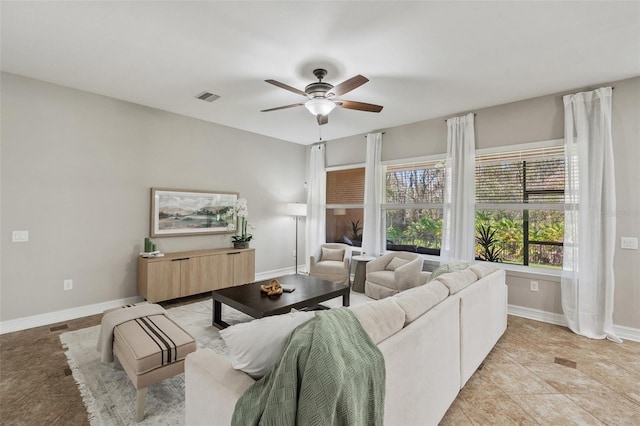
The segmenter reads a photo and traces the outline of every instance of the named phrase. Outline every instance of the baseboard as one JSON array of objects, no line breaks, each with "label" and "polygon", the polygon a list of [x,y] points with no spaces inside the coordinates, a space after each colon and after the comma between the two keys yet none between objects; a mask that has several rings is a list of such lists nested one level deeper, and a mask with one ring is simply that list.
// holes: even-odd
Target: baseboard
[{"label": "baseboard", "polygon": [[127,304],[137,303],[145,299],[139,296],[120,299],[58,311],[42,314],[10,320],[0,322],[0,334],[3,334],[56,323],[93,315],[101,313],[108,309],[115,308]]},{"label": "baseboard", "polygon": [[563,315],[531,308],[514,305],[509,304],[507,312],[511,315],[553,324],[567,327],[568,325]]},{"label": "baseboard", "polygon": [[[0,321],[0,334],[4,334],[27,329],[71,320],[102,313],[106,310],[128,304],[140,302],[145,299],[139,296],[129,298],[121,299],[90,305],[42,314],[5,321]],[[274,270],[256,273],[255,280],[260,281],[286,275],[295,274],[295,267],[288,267]],[[304,273],[306,269],[306,265],[300,265],[297,272]]]},{"label": "baseboard", "polygon": [[629,340],[633,341],[640,342],[640,329],[624,326],[614,325],[614,331],[618,337],[624,340]]},{"label": "baseboard", "polygon": [[[508,314],[516,316],[539,321],[567,327],[568,325],[564,315],[515,305],[508,305]],[[614,325],[614,331],[617,336],[624,340],[628,340],[640,342],[640,329],[624,326]]]}]

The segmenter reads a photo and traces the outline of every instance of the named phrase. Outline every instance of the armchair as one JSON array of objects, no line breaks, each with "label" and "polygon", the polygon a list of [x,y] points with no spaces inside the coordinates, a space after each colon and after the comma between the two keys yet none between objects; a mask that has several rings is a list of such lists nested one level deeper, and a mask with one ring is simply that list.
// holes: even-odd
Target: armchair
[{"label": "armchair", "polygon": [[384,255],[366,264],[365,294],[369,297],[376,299],[380,299],[388,297],[407,289],[423,284],[426,280],[422,273],[423,259],[419,254],[406,252],[393,252]]},{"label": "armchair", "polygon": [[350,285],[350,267],[351,247],[345,244],[339,243],[329,243],[327,244],[322,244],[319,251],[315,255],[310,257],[310,275],[319,278],[347,285]]}]

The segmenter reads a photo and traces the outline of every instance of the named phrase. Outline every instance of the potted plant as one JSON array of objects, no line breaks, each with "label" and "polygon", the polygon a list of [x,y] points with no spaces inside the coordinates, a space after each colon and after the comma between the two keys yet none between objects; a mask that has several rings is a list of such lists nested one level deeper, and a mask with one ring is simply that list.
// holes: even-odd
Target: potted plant
[{"label": "potted plant", "polygon": [[492,262],[502,262],[502,248],[498,246],[499,242],[498,238],[496,237],[497,229],[493,229],[491,225],[485,224],[479,224],[476,228],[476,242],[480,247],[481,249],[479,253],[479,260],[482,260]]},{"label": "potted plant", "polygon": [[351,230],[352,236],[351,238],[355,245],[359,246],[361,245],[362,237],[362,227],[360,227],[360,220],[356,220],[355,222],[351,220]]},{"label": "potted plant", "polygon": [[239,226],[235,227],[236,234],[232,236],[232,241],[235,248],[249,248],[249,243],[253,238],[252,234],[247,234],[247,228],[248,224],[247,219],[248,214],[247,201],[246,199],[238,199],[236,203],[235,208],[237,219]]}]

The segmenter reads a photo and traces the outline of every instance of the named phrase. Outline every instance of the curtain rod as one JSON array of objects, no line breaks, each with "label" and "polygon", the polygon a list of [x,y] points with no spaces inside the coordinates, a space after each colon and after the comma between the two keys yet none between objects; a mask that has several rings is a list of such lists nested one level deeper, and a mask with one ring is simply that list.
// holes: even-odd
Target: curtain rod
[{"label": "curtain rod", "polygon": [[[384,131],[383,132],[379,132],[384,135],[385,134],[387,133]],[[365,139],[367,136],[368,135],[364,135]]]},{"label": "curtain rod", "polygon": [[[595,89],[587,88],[584,90],[597,90],[597,88]],[[613,86],[611,86],[611,89],[613,90],[616,88]],[[475,114],[474,112],[474,117],[477,116],[476,112]],[[444,119],[445,123],[448,119]],[[453,118],[455,117],[451,117],[449,118]],[[607,86],[602,86],[605,87]]]},{"label": "curtain rod", "polygon": [[[455,118],[455,115],[454,117],[450,117],[450,118],[442,120],[446,122],[447,120],[451,118]],[[472,114],[474,115],[474,117],[478,115],[476,113]]]}]

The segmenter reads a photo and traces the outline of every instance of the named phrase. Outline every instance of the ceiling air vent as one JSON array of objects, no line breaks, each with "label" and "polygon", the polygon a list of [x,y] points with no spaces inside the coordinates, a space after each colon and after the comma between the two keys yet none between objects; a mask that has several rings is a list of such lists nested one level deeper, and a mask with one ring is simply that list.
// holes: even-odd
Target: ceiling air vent
[{"label": "ceiling air vent", "polygon": [[210,103],[220,98],[220,96],[210,93],[205,91],[200,94],[196,96],[196,98]]}]

